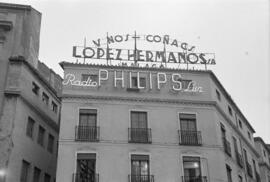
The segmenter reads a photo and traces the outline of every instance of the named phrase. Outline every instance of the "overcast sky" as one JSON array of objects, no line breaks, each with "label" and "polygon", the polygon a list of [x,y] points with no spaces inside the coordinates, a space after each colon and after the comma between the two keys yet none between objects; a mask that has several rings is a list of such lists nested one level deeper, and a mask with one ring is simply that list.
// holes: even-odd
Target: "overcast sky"
[{"label": "overcast sky", "polygon": [[256,131],[255,136],[261,136],[266,142],[270,143],[270,109],[269,48],[269,16],[269,1],[264,0],[165,0],[132,0],[58,0],[12,0],[4,2],[10,2],[30,5],[34,8],[42,13],[42,21],[39,59],[61,75],[64,75],[58,63],[61,61],[75,61],[72,57],[72,45],[82,45],[85,36],[90,44],[90,40],[106,37],[106,31],[113,35],[120,34],[132,33],[136,30],[139,34],[156,34],[163,35],[167,34],[174,38],[196,46],[196,49],[202,52],[215,52],[217,64],[211,68]]}]

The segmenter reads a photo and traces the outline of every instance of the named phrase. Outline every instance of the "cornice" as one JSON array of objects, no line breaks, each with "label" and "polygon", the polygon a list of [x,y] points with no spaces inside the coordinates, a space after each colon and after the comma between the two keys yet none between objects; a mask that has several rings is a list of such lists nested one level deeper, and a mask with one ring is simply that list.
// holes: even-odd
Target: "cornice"
[{"label": "cornice", "polygon": [[39,73],[37,69],[33,67],[30,63],[27,62],[23,56],[13,56],[9,58],[10,64],[22,64],[26,66],[30,70],[32,74],[36,76],[41,83],[48,89],[47,91],[51,93],[55,100],[56,99],[59,103],[61,102],[61,98],[60,98],[58,93],[57,92],[43,76]]},{"label": "cornice", "polygon": [[55,121],[44,112],[40,109],[34,105],[26,98],[21,94],[21,91],[17,90],[5,90],[4,93],[6,96],[10,96],[19,97],[34,111],[40,115],[44,120],[43,121],[50,126],[58,133],[59,133],[59,126],[55,123],[58,121]]},{"label": "cornice", "polygon": [[270,156],[270,150],[267,146],[267,144],[265,144],[264,140],[260,137],[254,137],[254,141],[257,142],[261,142],[265,149],[265,151],[266,149],[268,153]]},{"label": "cornice", "polygon": [[214,101],[201,101],[183,100],[169,99],[151,98],[133,97],[129,97],[111,96],[99,96],[87,95],[63,94],[62,97],[62,99],[81,99],[85,100],[86,99],[94,100],[98,100],[117,101],[122,101],[141,102],[154,102],[161,103],[176,104],[180,104],[193,105],[191,104],[198,105],[206,105],[210,106],[214,104],[216,102]]}]

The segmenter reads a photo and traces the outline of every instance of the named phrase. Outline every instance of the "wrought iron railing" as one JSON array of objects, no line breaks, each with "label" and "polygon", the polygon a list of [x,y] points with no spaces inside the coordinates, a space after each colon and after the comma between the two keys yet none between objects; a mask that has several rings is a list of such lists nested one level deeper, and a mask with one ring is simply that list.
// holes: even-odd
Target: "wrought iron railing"
[{"label": "wrought iron railing", "polygon": [[202,145],[202,141],[201,132],[199,131],[192,131],[182,130],[178,130],[179,138],[179,144],[182,145]]},{"label": "wrought iron railing", "polygon": [[99,174],[90,174],[78,173],[74,173],[73,176],[73,182],[99,182]]},{"label": "wrought iron railing", "polygon": [[226,155],[227,153],[230,157],[231,155],[231,148],[229,140],[228,142],[226,138],[223,138],[223,144]]},{"label": "wrought iron railing", "polygon": [[154,182],[154,175],[128,175],[129,182]]},{"label": "wrought iron railing", "polygon": [[128,131],[129,138],[128,138],[130,143],[151,143],[152,141],[151,129],[149,128],[129,128]]},{"label": "wrought iron railing", "polygon": [[207,182],[207,177],[205,176],[182,176],[182,182]]},{"label": "wrought iron railing", "polygon": [[95,126],[76,126],[75,129],[75,140],[78,141],[88,141],[92,142],[99,141],[99,138],[100,128]]},{"label": "wrought iron railing", "polygon": [[236,157],[237,163],[242,169],[244,166],[244,164],[242,155],[236,151]]},{"label": "wrought iron railing", "polygon": [[251,177],[253,177],[253,174],[251,165],[247,162],[246,161],[246,166],[248,175]]}]

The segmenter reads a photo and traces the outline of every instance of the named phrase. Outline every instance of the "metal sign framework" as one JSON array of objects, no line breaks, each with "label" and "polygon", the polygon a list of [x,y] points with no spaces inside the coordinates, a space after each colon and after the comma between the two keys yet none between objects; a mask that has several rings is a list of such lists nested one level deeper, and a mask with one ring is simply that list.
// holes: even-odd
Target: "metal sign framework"
[{"label": "metal sign framework", "polygon": [[[215,53],[198,53],[194,52],[195,46],[191,46],[184,42],[180,42],[175,39],[170,39],[168,35],[161,36],[157,35],[137,35],[136,30],[133,35],[128,34],[124,35],[109,36],[108,32],[106,34],[105,43],[100,41],[105,39],[99,39],[96,41],[92,41],[95,46],[89,48],[86,44],[86,38],[84,38],[84,46],[73,46],[73,57],[78,58],[83,58],[83,63],[85,64],[87,59],[95,59],[106,60],[106,65],[113,65],[112,60],[114,60],[123,65],[127,65],[128,61],[134,63],[130,66],[139,66],[139,62],[144,63],[146,67],[152,64],[158,63],[159,67],[163,67],[168,68],[168,64],[178,68],[185,63],[187,69],[189,69],[189,65],[203,65],[205,70],[207,70],[207,65],[215,65]],[[163,51],[144,50],[138,49],[137,44],[137,40],[144,40],[148,42],[157,43],[163,43]],[[114,43],[125,42],[129,41],[133,40],[134,45],[134,49],[122,49],[110,48],[110,44]],[[180,52],[167,51],[166,45],[182,49]],[[106,45],[106,48],[102,48],[101,45]],[[81,52],[77,53],[80,48]],[[128,54],[124,54],[125,51]]]}]

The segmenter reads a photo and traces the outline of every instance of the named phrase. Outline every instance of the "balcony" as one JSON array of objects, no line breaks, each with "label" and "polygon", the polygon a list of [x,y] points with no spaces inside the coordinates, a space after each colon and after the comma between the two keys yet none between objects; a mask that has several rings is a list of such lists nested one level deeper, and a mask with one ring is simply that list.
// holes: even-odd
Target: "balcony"
[{"label": "balcony", "polygon": [[225,152],[225,153],[231,157],[231,149],[230,142],[225,139],[227,138],[223,138],[223,144]]},{"label": "balcony", "polygon": [[78,173],[74,173],[73,176],[73,182],[99,182],[99,174],[88,174]]},{"label": "balcony", "polygon": [[190,131],[182,130],[178,130],[179,138],[179,144],[182,145],[188,145],[195,146],[202,145],[202,141],[201,132],[199,131]]},{"label": "balcony", "polygon": [[244,164],[242,155],[236,151],[236,157],[237,163],[242,169],[244,166]]},{"label": "balcony", "polygon": [[75,129],[75,140],[77,141],[81,141],[94,142],[99,141],[99,137],[100,129],[99,127],[91,126],[76,126]]},{"label": "balcony", "polygon": [[195,176],[197,177],[193,176],[182,176],[182,182],[207,182],[207,177],[205,176]]},{"label": "balcony", "polygon": [[252,178],[253,176],[252,167],[251,166],[247,161],[246,166],[248,175]]},{"label": "balcony", "polygon": [[150,128],[129,128],[128,131],[129,139],[128,137],[129,143],[152,143],[151,130]]},{"label": "balcony", "polygon": [[154,175],[128,175],[129,182],[154,182]]}]

